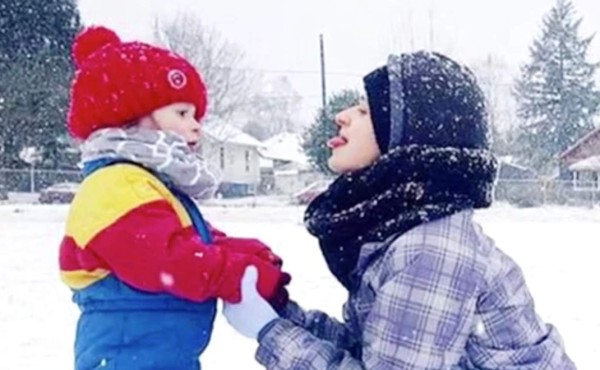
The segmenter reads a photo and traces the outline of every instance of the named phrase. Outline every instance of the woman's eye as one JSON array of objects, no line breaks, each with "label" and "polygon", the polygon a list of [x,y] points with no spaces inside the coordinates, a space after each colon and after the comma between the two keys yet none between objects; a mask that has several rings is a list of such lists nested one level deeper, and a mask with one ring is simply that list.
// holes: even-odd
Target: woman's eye
[{"label": "woman's eye", "polygon": [[187,111],[179,111],[178,113],[181,117],[185,117],[187,113]]}]

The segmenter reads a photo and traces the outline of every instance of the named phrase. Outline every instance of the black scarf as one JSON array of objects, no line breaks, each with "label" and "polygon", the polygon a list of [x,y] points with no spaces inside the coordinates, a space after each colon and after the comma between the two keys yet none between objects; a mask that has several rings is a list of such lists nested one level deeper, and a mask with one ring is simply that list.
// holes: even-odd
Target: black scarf
[{"label": "black scarf", "polygon": [[486,208],[492,203],[493,184],[497,171],[497,161],[488,150],[449,148],[438,148],[412,145],[401,147],[391,151],[371,166],[353,173],[342,175],[328,189],[311,203],[305,214],[305,223],[308,231],[319,239],[320,246],[330,270],[350,292],[357,288],[357,277],[353,277],[362,245],[369,242],[382,242],[393,236],[400,235],[421,224],[443,218],[467,209]]}]

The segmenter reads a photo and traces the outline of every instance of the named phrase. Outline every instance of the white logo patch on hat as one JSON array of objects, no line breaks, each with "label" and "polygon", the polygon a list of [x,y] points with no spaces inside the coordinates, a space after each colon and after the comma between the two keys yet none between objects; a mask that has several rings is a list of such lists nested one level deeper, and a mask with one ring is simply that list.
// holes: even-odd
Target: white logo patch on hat
[{"label": "white logo patch on hat", "polygon": [[170,84],[173,88],[178,89],[178,90],[184,88],[187,84],[187,78],[185,74],[181,71],[177,69],[175,69],[168,72],[168,79]]}]

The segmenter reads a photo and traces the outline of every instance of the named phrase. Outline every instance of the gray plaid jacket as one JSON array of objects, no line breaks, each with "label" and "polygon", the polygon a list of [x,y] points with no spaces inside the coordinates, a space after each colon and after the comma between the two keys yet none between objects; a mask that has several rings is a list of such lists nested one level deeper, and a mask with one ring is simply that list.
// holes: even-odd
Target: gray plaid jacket
[{"label": "gray plaid jacket", "polygon": [[351,294],[344,308],[344,323],[339,322],[318,311],[304,311],[293,302],[288,306],[283,318],[275,321],[261,332],[256,359],[268,369],[279,370],[391,369],[414,370],[502,369],[509,370],[575,370],[575,366],[565,353],[560,336],[552,326],[544,324],[534,311],[534,304],[519,267],[507,256],[501,252],[473,221],[473,212],[467,211],[441,220],[420,226],[390,242],[364,245],[358,263],[361,285],[357,292]]}]

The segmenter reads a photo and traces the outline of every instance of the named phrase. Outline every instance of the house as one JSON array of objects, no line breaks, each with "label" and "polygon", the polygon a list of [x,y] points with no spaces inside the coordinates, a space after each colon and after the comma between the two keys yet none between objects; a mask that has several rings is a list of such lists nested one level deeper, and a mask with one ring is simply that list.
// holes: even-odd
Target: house
[{"label": "house", "polygon": [[204,136],[200,151],[210,170],[214,171],[220,181],[220,186],[216,196],[230,197],[245,196],[255,194],[261,179],[260,173],[259,150],[263,145],[256,139],[245,133],[240,129],[230,124],[214,123],[203,128]]},{"label": "house", "polygon": [[302,139],[298,134],[288,133],[282,133],[264,141],[259,152],[261,156],[261,192],[268,193],[293,194],[311,184],[324,178],[324,175],[313,169],[302,147]]},{"label": "house", "polygon": [[499,164],[498,181],[534,181],[538,179],[537,173],[533,170],[527,167],[517,164],[512,156],[504,156],[499,158]]},{"label": "house", "polygon": [[308,159],[306,156],[302,147],[302,140],[300,135],[291,133],[282,133],[263,141],[260,153],[263,158],[272,160],[275,168],[287,165],[293,163],[304,165],[308,164]]},{"label": "house", "polygon": [[600,184],[599,180],[600,174],[600,126],[599,126],[583,137],[559,156],[560,176],[561,180],[567,180],[572,181],[574,190],[600,192]]},{"label": "house", "polygon": [[534,170],[515,163],[514,158],[510,156],[499,157],[499,164],[498,181],[495,188],[494,198],[498,201],[503,201],[519,207],[531,207],[539,205],[544,202],[543,183]]}]

